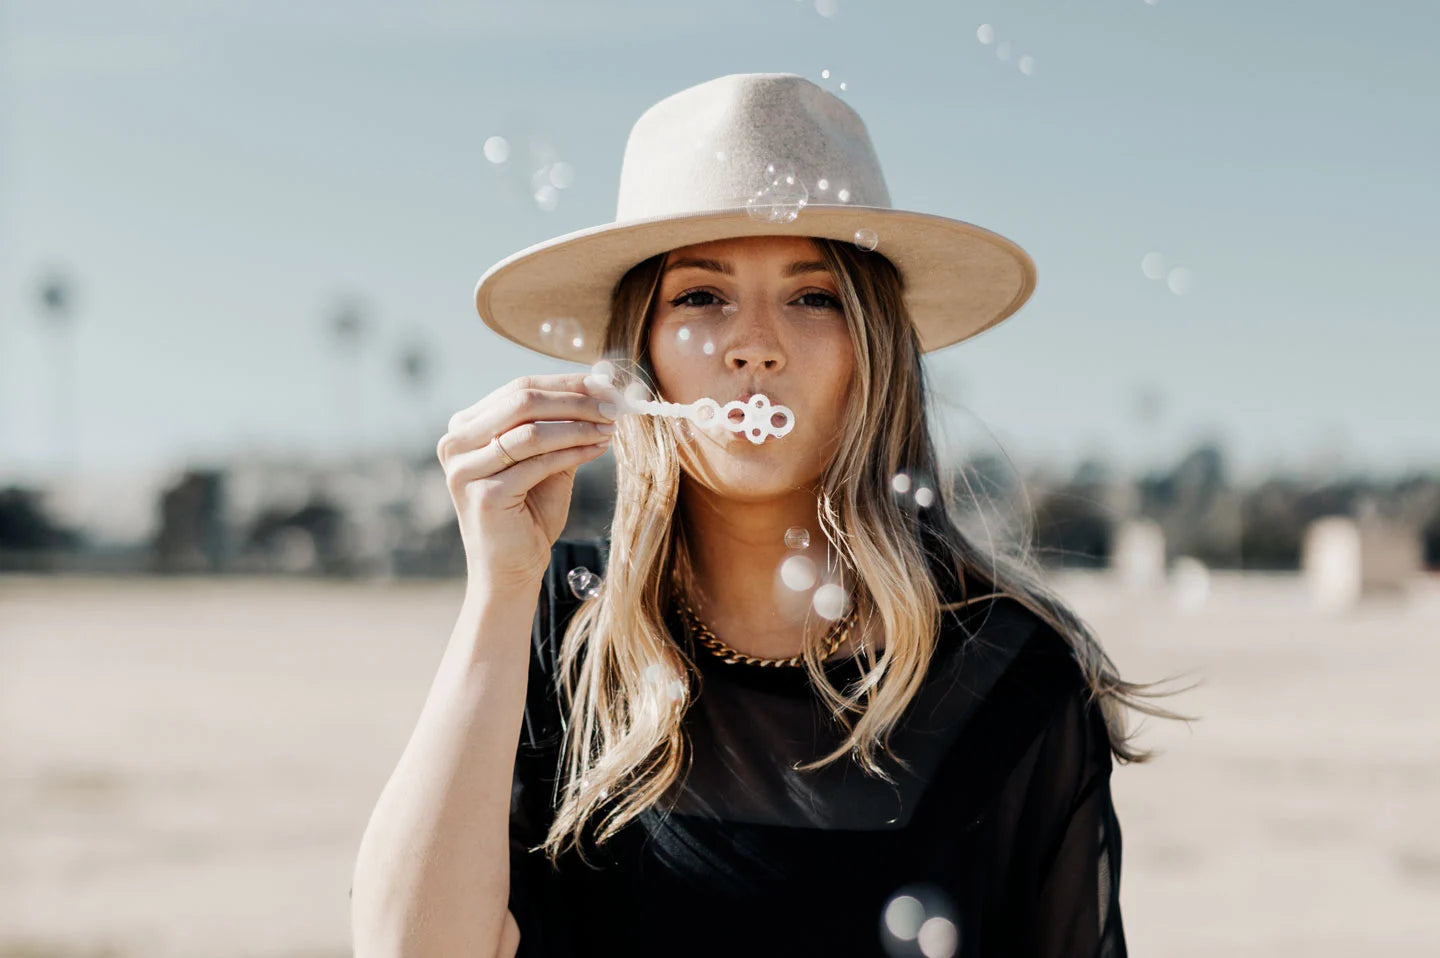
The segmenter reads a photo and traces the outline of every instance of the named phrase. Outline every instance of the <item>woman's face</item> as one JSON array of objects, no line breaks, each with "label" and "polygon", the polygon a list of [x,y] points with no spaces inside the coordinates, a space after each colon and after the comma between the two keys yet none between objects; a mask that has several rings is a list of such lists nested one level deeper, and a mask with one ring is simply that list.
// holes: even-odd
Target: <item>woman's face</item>
[{"label": "woman's face", "polygon": [[686,463],[692,477],[726,498],[760,500],[801,488],[812,489],[838,446],[854,365],[853,347],[839,298],[837,282],[825,266],[814,242],[804,237],[749,237],[701,243],[668,253],[649,330],[649,353],[661,399],[685,404],[707,396],[722,404],[758,393],[794,412],[794,428],[785,436],[754,443],[742,433],[692,428],[694,454]]}]

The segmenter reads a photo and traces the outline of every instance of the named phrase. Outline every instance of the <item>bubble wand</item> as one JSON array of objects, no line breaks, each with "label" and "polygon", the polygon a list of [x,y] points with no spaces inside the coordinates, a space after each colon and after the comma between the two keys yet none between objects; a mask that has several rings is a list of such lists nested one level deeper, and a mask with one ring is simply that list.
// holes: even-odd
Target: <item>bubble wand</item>
[{"label": "bubble wand", "polygon": [[[761,444],[768,437],[780,438],[788,434],[794,427],[794,413],[785,405],[773,405],[765,394],[755,394],[747,401],[733,400],[722,406],[714,399],[705,397],[687,405],[657,400],[638,400],[626,397],[622,412],[686,419],[703,428],[711,429],[721,426],[733,432],[743,432],[752,443]],[[731,418],[736,411],[742,414],[738,421]],[[777,416],[784,421],[778,427],[774,421]]]}]

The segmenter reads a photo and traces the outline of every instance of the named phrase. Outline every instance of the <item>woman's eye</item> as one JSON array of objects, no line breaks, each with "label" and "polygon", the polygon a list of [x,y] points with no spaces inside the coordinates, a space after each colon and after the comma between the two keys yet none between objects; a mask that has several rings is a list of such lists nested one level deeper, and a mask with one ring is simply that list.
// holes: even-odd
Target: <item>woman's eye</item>
[{"label": "woman's eye", "polygon": [[670,301],[673,307],[687,306],[701,308],[717,305],[721,301],[713,293],[703,290],[697,290],[685,293]]},{"label": "woman's eye", "polygon": [[809,292],[802,295],[798,301],[803,305],[810,308],[831,309],[839,310],[842,306],[837,298],[826,293],[816,292]]}]

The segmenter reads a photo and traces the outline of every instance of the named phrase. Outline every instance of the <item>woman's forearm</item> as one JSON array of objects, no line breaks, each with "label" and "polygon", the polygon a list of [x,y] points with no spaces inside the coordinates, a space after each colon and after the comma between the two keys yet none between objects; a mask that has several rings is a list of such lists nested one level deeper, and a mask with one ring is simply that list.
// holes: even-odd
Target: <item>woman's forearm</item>
[{"label": "woman's forearm", "polygon": [[515,930],[507,908],[509,889],[509,808],[514,761],[522,720],[528,674],[531,629],[539,586],[530,592],[470,588],[413,733],[376,804],[360,843],[353,879],[351,914],[356,958],[496,955]]}]

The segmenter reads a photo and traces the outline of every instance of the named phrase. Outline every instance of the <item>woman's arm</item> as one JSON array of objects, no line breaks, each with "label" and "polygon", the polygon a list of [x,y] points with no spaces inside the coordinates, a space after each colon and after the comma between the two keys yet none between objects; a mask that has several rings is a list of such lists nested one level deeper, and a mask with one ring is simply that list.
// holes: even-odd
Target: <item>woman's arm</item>
[{"label": "woman's arm", "polygon": [[480,589],[469,591],[412,736],[378,800],[359,847],[352,890],[352,929],[356,958],[407,956],[511,956],[518,946],[519,930],[507,907],[509,887],[509,819],[513,769],[525,702],[530,650],[529,637],[539,591],[539,582],[533,591],[492,595]]}]

